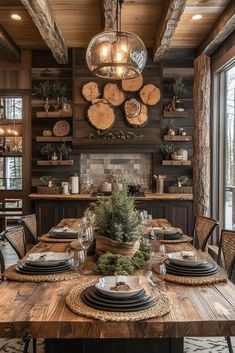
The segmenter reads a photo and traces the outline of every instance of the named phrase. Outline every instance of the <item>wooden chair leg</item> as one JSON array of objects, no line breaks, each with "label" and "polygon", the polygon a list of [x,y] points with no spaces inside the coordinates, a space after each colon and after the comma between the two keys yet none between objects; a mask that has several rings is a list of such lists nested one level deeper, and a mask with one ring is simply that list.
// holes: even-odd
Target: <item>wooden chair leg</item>
[{"label": "wooden chair leg", "polygon": [[227,342],[229,353],[233,353],[233,349],[232,345],[231,338],[230,336],[226,337],[225,337]]},{"label": "wooden chair leg", "polygon": [[36,344],[37,344],[36,338],[34,338],[33,341],[33,353],[36,353],[37,348]]},{"label": "wooden chair leg", "polygon": [[31,340],[31,336],[29,334],[25,334],[25,336],[23,338],[23,342],[25,343],[24,346],[23,353],[28,353],[29,344]]}]

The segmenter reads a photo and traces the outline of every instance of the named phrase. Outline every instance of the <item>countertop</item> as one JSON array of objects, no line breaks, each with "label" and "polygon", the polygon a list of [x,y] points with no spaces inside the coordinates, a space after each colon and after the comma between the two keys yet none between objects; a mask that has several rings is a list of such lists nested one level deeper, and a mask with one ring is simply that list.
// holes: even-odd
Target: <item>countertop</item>
[{"label": "countertop", "polygon": [[[89,194],[72,194],[68,195],[58,194],[47,194],[31,193],[29,196],[30,199],[35,200],[47,200],[45,199],[52,200],[96,200],[100,197],[93,197]],[[152,200],[192,200],[194,195],[190,194],[182,194],[184,193],[178,194],[180,193],[174,194],[166,193],[162,194],[152,193],[145,193],[145,196],[135,196],[134,198],[137,200],[147,200],[145,201]]]}]

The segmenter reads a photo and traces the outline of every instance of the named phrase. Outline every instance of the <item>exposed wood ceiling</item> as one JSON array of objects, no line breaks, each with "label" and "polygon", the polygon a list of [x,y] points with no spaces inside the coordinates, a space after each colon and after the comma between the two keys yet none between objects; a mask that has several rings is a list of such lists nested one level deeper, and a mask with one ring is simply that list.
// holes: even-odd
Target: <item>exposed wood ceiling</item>
[{"label": "exposed wood ceiling", "polygon": [[[101,5],[100,0],[48,0],[53,10],[56,22],[68,47],[86,47],[93,36],[103,30],[102,26]],[[229,0],[187,0],[185,8],[170,42],[170,47],[186,47],[197,48],[208,34],[214,24],[229,2]],[[159,26],[168,0],[124,0],[121,13],[122,29],[136,33],[141,37],[147,47],[153,47],[156,41],[156,35],[159,30]],[[0,0],[0,23],[5,29],[20,49],[42,49],[47,47],[34,23],[26,10],[19,0]],[[9,17],[13,13],[17,13],[22,17],[22,21],[14,21]],[[192,16],[199,13],[203,15],[203,19],[198,21],[193,21]]]}]

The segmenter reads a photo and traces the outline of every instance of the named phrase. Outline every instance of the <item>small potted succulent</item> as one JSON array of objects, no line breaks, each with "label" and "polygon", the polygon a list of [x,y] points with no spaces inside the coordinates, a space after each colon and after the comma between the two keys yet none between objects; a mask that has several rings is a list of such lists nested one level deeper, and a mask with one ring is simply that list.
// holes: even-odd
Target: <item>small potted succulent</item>
[{"label": "small potted succulent", "polygon": [[53,144],[48,143],[44,145],[43,145],[40,150],[41,155],[44,156],[45,159],[50,160],[52,156],[55,151],[55,150],[52,145]]},{"label": "small potted succulent", "polygon": [[174,82],[170,85],[168,87],[169,91],[171,92],[173,96],[172,101],[172,106],[175,111],[184,111],[183,103],[182,98],[187,92],[186,88],[185,90],[185,85],[183,82],[183,81],[182,77],[176,77]]},{"label": "small potted succulent", "polygon": [[171,158],[171,154],[175,151],[175,145],[163,144],[160,145],[160,150],[163,155],[163,157],[165,160],[169,160]]},{"label": "small potted succulent", "polygon": [[58,147],[58,151],[60,155],[60,160],[69,160],[69,156],[72,151],[71,147],[64,142]]},{"label": "small potted succulent", "polygon": [[133,256],[138,251],[140,244],[139,239],[140,241],[141,232],[140,221],[134,207],[134,200],[127,195],[127,190],[114,192],[110,198],[103,198],[99,200],[97,205],[94,210],[95,215],[96,237],[96,251],[104,253],[108,251],[114,254]]}]

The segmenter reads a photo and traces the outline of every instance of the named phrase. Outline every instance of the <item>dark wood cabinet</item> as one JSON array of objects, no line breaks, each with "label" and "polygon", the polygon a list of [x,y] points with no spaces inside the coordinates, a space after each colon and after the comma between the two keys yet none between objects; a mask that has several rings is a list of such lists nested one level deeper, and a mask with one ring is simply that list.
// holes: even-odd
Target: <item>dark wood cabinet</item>
[{"label": "dark wood cabinet", "polygon": [[[149,214],[151,214],[153,218],[166,218],[174,226],[181,228],[185,234],[192,235],[193,220],[192,201],[190,200],[136,200],[135,203],[138,210],[147,210]],[[41,199],[33,201],[38,222],[38,234],[43,234],[49,231],[51,227],[55,226],[62,218],[78,218],[82,217],[84,211],[89,205],[91,201],[87,200],[52,200],[50,201]]]}]

